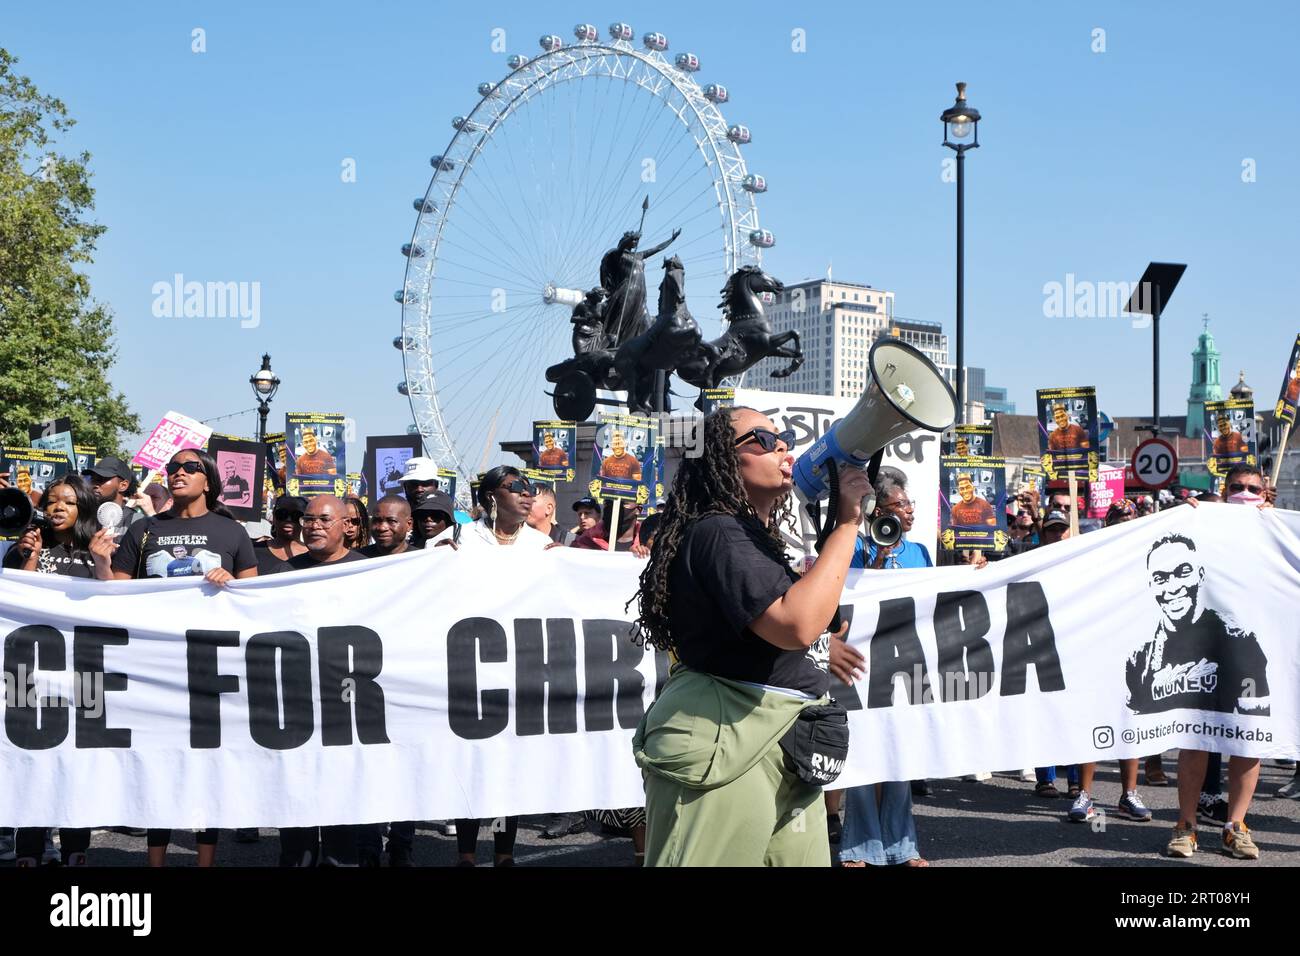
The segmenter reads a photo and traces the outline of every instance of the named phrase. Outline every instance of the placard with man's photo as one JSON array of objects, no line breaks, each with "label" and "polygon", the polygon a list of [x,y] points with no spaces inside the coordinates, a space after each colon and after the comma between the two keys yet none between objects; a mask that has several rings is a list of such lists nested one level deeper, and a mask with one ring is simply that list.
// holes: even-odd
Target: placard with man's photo
[{"label": "placard with man's photo", "polygon": [[403,434],[384,436],[368,436],[366,440],[366,452],[362,471],[365,476],[367,491],[372,490],[375,501],[387,495],[403,495],[404,491],[402,484],[408,459],[422,455],[422,441],[419,435]]},{"label": "placard with man's photo", "polygon": [[69,473],[71,462],[63,451],[55,449],[43,449],[24,446],[4,446],[0,451],[0,474],[7,478],[10,486],[24,492],[35,505],[50,482]]},{"label": "placard with man's photo", "polygon": [[991,423],[985,424],[964,424],[956,425],[944,432],[941,437],[941,454],[952,455],[962,457],[984,457],[992,454],[993,438],[993,427]]},{"label": "placard with man's photo", "polygon": [[220,435],[212,435],[207,443],[207,453],[214,458],[222,485],[217,499],[240,521],[259,521],[264,512],[265,476],[266,460],[263,443]]},{"label": "placard with man's photo", "polygon": [[534,468],[551,474],[566,481],[572,481],[576,476],[577,450],[577,426],[574,421],[533,421],[532,444],[532,459]]},{"label": "placard with man's photo", "polygon": [[287,413],[285,432],[287,451],[286,489],[288,494],[306,497],[328,494],[344,497],[348,492],[346,461],[345,417],[340,413]]},{"label": "placard with man's photo", "polygon": [[599,500],[614,498],[633,501],[644,505],[650,500],[656,475],[654,452],[658,438],[657,421],[652,418],[628,415],[603,414],[595,433],[589,494]]},{"label": "placard with man's photo", "polygon": [[1072,473],[1081,480],[1097,481],[1100,461],[1099,421],[1095,386],[1041,389],[1036,392],[1041,462],[1047,480],[1067,479]]},{"label": "placard with man's photo", "polygon": [[939,498],[940,542],[944,551],[971,550],[1004,551],[1008,540],[1006,508],[1007,502],[1005,457],[943,455],[940,459],[940,493]]},{"label": "placard with man's photo", "polygon": [[1225,476],[1232,467],[1238,464],[1257,465],[1256,432],[1253,401],[1249,399],[1229,399],[1204,403],[1203,450],[1209,473],[1217,477]]}]

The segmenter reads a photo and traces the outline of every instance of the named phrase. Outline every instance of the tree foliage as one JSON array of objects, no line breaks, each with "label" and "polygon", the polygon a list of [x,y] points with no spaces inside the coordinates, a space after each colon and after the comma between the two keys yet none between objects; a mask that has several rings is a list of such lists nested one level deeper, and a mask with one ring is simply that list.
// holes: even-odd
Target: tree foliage
[{"label": "tree foliage", "polygon": [[139,432],[139,420],[128,408],[124,395],[113,390],[107,375],[116,357],[111,311],[92,299],[88,278],[77,269],[92,261],[95,245],[105,228],[86,219],[95,198],[88,171],[89,153],[66,157],[56,152],[56,138],[74,124],[61,100],[42,94],[28,78],[14,73],[15,57],[0,47],[0,444],[28,445],[28,427],[46,418],[70,417],[76,442],[118,452],[121,432]]}]

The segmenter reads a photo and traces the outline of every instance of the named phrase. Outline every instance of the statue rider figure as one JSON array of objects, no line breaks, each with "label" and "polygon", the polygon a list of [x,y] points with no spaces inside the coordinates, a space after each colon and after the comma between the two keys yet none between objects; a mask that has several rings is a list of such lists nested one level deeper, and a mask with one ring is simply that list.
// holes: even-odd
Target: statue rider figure
[{"label": "statue rider figure", "polygon": [[572,344],[575,356],[601,351],[608,347],[604,320],[606,291],[598,286],[586,293],[584,300],[573,309],[570,320],[573,325]]},{"label": "statue rider figure", "polygon": [[645,306],[646,296],[644,260],[666,249],[680,235],[681,229],[675,229],[669,239],[642,252],[636,251],[641,236],[640,232],[626,231],[617,246],[602,257],[600,268],[600,284],[608,293],[604,314],[605,331],[612,337],[611,347],[616,348],[623,342],[646,331],[649,324]]}]

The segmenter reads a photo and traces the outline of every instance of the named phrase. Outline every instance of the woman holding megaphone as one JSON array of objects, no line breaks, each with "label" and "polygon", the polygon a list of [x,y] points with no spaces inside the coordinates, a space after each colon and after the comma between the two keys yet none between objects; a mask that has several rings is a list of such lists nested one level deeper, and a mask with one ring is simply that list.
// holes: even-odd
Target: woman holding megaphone
[{"label": "woman holding megaphone", "polygon": [[647,803],[646,865],[830,865],[827,826],[821,787],[834,782],[847,752],[847,721],[842,707],[828,704],[829,622],[836,613],[854,549],[863,500],[872,490],[861,469],[845,469],[839,484],[839,525],[829,534],[814,566],[801,578],[791,569],[779,526],[791,519],[792,434],[778,432],[769,418],[750,408],[723,408],[705,418],[701,455],[682,460],[634,600],[638,605],[636,639],[672,655],[675,662],[666,685],[641,722],[634,737],[634,755],[644,774]]},{"label": "woman holding megaphone", "polygon": [[[69,475],[52,480],[44,490],[33,513],[34,520],[4,557],[4,568],[84,578],[110,578],[109,561],[113,546],[111,537],[99,527],[96,517],[96,498],[80,476]],[[18,828],[15,841],[17,867],[35,867],[48,857],[70,866],[84,866],[91,837],[90,828],[59,828],[59,855],[54,856],[44,828]]]}]

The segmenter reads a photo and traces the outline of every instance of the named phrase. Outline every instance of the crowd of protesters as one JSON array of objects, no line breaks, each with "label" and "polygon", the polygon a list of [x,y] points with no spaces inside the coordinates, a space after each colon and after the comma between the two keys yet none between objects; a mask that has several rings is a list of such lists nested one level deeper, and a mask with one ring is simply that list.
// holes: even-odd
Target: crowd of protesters
[{"label": "crowd of protesters", "polygon": [[[141,489],[126,463],[107,456],[82,473],[52,480],[35,501],[45,520],[23,531],[4,556],[4,568],[108,581],[194,575],[220,587],[232,580],[385,557],[428,548],[518,547],[540,551],[561,547],[607,550],[612,546],[648,558],[663,513],[641,517],[639,509],[582,497],[569,516],[558,514],[555,493],[511,466],[496,466],[481,477],[469,515],[460,512],[440,485],[432,460],[410,458],[400,494],[386,494],[368,507],[360,498],[278,496],[270,510],[269,534],[255,541],[218,500],[223,483],[213,458],[199,449],[175,453],[166,466],[166,482]],[[932,794],[927,781],[889,781],[825,794],[832,854],[842,866],[922,866],[912,800]],[[1228,762],[1228,800],[1222,797],[1222,756],[1183,750],[1178,759],[1179,819],[1166,854],[1187,857],[1195,850],[1197,818],[1222,827],[1222,849],[1236,858],[1255,859],[1260,854],[1245,823],[1259,774],[1259,759],[1232,756]],[[281,829],[280,864],[286,866],[336,865],[411,866],[415,822]],[[1079,503],[1067,494],[1021,491],[1008,507],[1009,547],[995,559],[1011,559],[1071,536],[1139,518],[1155,510],[1151,498],[1117,500],[1101,522],[1070,516]],[[875,510],[861,519],[894,516],[904,532],[897,544],[881,547],[859,532],[850,567],[871,570],[928,567],[935,563],[925,543],[909,540],[914,510],[902,472],[882,467],[874,484]],[[91,830],[61,828],[56,849],[49,830],[23,827],[15,832],[0,829],[0,858],[24,867],[44,864],[86,865]],[[1020,771],[1037,799],[1069,798],[1068,821],[1087,822],[1097,814],[1094,763],[1066,767],[1067,792],[1057,789],[1057,766]],[[542,829],[543,838],[560,838],[597,823],[606,831],[632,837],[637,863],[645,852],[646,816],[642,807],[553,815]],[[1224,495],[1161,501],[1165,505],[1223,500],[1269,508],[1275,496],[1257,468],[1238,465],[1226,478]],[[1138,793],[1139,760],[1121,760],[1117,814],[1142,823],[1153,819]],[[844,641],[847,625],[830,642],[830,674],[849,684],[865,675],[864,656]],[[474,866],[482,820],[438,821],[442,833],[456,838],[460,866]],[[495,865],[513,866],[518,817],[491,821]],[[170,830],[123,831],[146,836],[149,865],[165,865]],[[197,834],[198,866],[212,866],[217,858],[218,830]],[[1145,784],[1151,788],[1171,785],[1158,754],[1145,760]],[[95,513],[105,502],[121,506],[122,522],[101,528]],[[788,457],[787,437],[774,435],[754,451]],[[1300,800],[1300,771],[1276,796]],[[237,842],[257,841],[257,829],[234,831]],[[971,553],[966,560],[983,567],[987,557]]]}]

